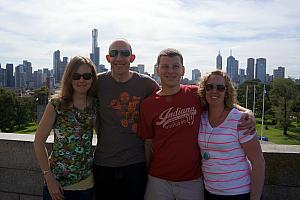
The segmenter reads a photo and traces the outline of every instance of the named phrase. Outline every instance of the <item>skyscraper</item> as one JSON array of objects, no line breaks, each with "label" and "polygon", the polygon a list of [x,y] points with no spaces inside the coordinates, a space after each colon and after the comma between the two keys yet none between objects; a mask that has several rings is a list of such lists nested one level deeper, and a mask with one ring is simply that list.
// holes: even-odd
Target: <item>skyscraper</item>
[{"label": "skyscraper", "polygon": [[63,59],[61,63],[60,62],[60,67],[61,79],[63,75],[66,67],[68,63],[68,57],[63,57]]},{"label": "skyscraper", "polygon": [[160,84],[160,79],[157,73],[157,66],[158,68],[157,62],[154,66],[154,71],[152,72],[154,72],[152,76],[152,77],[156,82]]},{"label": "skyscraper", "polygon": [[232,56],[232,52],[231,52],[229,57],[227,59],[227,65],[226,72],[233,82],[238,83],[238,60],[234,60],[236,59]]},{"label": "skyscraper", "polygon": [[222,70],[222,57],[220,53],[220,52],[219,50],[218,56],[216,58],[216,69],[221,70]]},{"label": "skyscraper", "polygon": [[100,63],[100,48],[98,46],[98,29],[93,29],[92,32],[92,53],[90,54],[90,58],[94,63],[97,67]]},{"label": "skyscraper", "polygon": [[60,71],[60,61],[61,63],[60,56],[60,51],[58,50],[54,52],[53,57],[53,65],[54,75],[55,83],[59,83],[61,79],[62,75]]},{"label": "skyscraper", "polygon": [[60,56],[60,51],[58,50],[54,52],[53,57],[53,66],[54,74],[55,84],[60,83],[61,80],[66,66],[68,62],[68,57],[63,57],[63,61],[61,61]]},{"label": "skyscraper", "polygon": [[145,65],[143,64],[137,64],[138,72],[142,74],[146,73],[145,72]]},{"label": "skyscraper", "polygon": [[14,87],[14,83],[13,68],[13,64],[6,64],[6,69],[7,77],[6,75],[7,79],[7,87]]},{"label": "skyscraper", "polygon": [[247,61],[247,67],[246,71],[247,75],[247,80],[253,80],[254,78],[254,58],[248,58]]},{"label": "skyscraper", "polygon": [[26,88],[26,73],[25,73],[23,64],[19,64],[21,65],[16,66],[15,71],[15,88]]},{"label": "skyscraper", "polygon": [[263,83],[267,82],[266,81],[266,59],[264,58],[260,58],[256,59],[256,67],[255,74],[256,74],[255,78],[260,80]]},{"label": "skyscraper", "polygon": [[285,78],[285,67],[278,67],[278,69],[274,69],[273,72],[273,78],[274,80],[278,78]]},{"label": "skyscraper", "polygon": [[201,73],[199,69],[193,69],[192,72],[192,80],[195,84],[196,83],[200,80],[201,76]]},{"label": "skyscraper", "polygon": [[240,68],[239,71],[239,83],[241,84],[246,81],[247,75],[246,77],[245,70],[245,69]]},{"label": "skyscraper", "polygon": [[6,87],[7,85],[7,76],[6,69],[2,68],[1,67],[1,63],[0,66],[0,87]]},{"label": "skyscraper", "polygon": [[29,85],[32,80],[32,63],[26,60],[23,60],[23,67],[25,74],[25,81],[27,85],[28,87]]}]

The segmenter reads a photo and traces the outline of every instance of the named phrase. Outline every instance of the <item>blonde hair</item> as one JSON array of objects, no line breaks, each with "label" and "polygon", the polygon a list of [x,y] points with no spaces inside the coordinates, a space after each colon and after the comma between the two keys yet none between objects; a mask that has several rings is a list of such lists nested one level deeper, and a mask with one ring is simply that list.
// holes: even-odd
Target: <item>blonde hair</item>
[{"label": "blonde hair", "polygon": [[224,102],[225,108],[231,109],[235,106],[233,105],[237,103],[237,94],[235,89],[229,77],[225,72],[218,70],[211,72],[204,76],[200,82],[199,84],[199,88],[198,93],[201,99],[201,103],[203,108],[207,110],[208,108],[208,103],[206,99],[206,92],[205,87],[210,76],[215,75],[221,76],[224,78],[225,82],[225,88],[226,86]]}]

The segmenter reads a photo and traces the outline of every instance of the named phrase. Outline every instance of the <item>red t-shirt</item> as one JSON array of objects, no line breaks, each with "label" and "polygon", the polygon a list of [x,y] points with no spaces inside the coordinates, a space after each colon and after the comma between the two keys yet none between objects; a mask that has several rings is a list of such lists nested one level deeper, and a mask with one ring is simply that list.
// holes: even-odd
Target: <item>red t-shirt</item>
[{"label": "red t-shirt", "polygon": [[152,176],[172,181],[184,181],[196,179],[202,175],[200,167],[201,161],[197,138],[198,136],[199,125],[201,110],[200,99],[197,94],[197,86],[182,86],[177,94],[166,96],[160,96],[155,93],[142,101],[140,109],[141,116],[138,135],[144,139],[152,139],[153,145],[153,154],[149,174]]}]

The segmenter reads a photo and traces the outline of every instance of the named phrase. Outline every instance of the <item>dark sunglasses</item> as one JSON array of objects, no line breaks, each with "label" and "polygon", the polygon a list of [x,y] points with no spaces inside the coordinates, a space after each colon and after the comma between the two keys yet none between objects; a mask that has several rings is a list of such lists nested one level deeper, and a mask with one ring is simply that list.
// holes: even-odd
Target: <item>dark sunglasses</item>
[{"label": "dark sunglasses", "polygon": [[209,91],[216,88],[218,91],[223,92],[226,90],[226,86],[221,84],[215,84],[217,85],[213,84],[206,84],[205,89],[207,91]]},{"label": "dark sunglasses", "polygon": [[130,56],[131,54],[130,50],[110,50],[109,52],[109,56],[112,57],[117,57],[120,53],[121,56],[126,57]]},{"label": "dark sunglasses", "polygon": [[87,73],[81,74],[77,73],[73,73],[72,78],[74,80],[80,80],[80,79],[82,76],[84,80],[90,80],[92,77],[92,73]]}]

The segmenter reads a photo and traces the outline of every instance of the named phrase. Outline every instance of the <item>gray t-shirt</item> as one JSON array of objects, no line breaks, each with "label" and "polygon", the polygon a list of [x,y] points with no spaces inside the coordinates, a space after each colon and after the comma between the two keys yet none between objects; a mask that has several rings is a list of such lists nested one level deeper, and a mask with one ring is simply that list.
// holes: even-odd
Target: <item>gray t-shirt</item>
[{"label": "gray t-shirt", "polygon": [[137,129],[139,118],[139,105],[142,100],[154,92],[159,87],[155,81],[148,76],[133,72],[133,75],[131,79],[124,83],[117,82],[111,77],[111,72],[107,72],[98,75],[97,86],[97,94],[100,104],[97,119],[97,134],[98,138],[94,161],[96,165],[112,167],[119,167],[146,161],[145,160],[143,140],[139,138],[137,134]]}]

